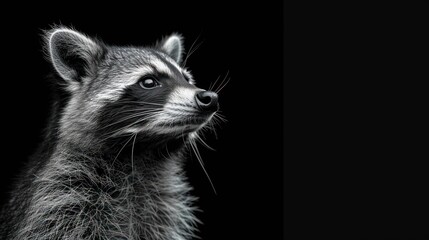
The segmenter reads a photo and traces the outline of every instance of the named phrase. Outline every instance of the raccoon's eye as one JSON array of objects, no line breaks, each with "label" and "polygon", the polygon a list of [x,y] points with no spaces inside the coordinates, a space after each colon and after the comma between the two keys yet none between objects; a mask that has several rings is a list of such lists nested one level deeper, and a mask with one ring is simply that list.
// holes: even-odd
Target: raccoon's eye
[{"label": "raccoon's eye", "polygon": [[144,78],[139,81],[139,85],[143,88],[146,89],[150,89],[160,86],[160,85],[154,78],[150,77],[145,77],[147,78]]}]

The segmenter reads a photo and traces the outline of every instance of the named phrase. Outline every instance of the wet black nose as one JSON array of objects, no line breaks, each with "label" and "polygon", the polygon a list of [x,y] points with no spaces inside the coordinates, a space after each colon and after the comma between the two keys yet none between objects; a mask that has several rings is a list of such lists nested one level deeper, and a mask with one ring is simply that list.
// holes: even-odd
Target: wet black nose
[{"label": "wet black nose", "polygon": [[209,91],[201,91],[196,94],[196,101],[199,108],[204,111],[210,111],[214,112],[214,111],[218,110],[218,96],[215,92]]}]

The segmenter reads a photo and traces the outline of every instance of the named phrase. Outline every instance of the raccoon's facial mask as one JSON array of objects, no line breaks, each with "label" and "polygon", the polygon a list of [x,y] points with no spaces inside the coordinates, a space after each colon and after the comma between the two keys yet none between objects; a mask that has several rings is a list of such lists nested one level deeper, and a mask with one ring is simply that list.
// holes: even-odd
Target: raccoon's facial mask
[{"label": "raccoon's facial mask", "polygon": [[[116,87],[116,89],[123,89],[122,94],[115,101],[111,101],[107,106],[103,108],[103,112],[99,114],[99,120],[100,126],[108,126],[109,130],[103,129],[105,131],[114,133],[111,137],[117,137],[128,136],[131,134],[139,134],[140,137],[145,136],[150,136],[163,135],[163,138],[177,137],[197,131],[204,127],[212,118],[215,113],[218,109],[218,97],[215,92],[205,91],[195,86],[193,78],[191,74],[177,65],[170,64],[172,60],[166,55],[153,51],[146,50],[142,55],[146,55],[151,54],[143,65],[137,61],[132,64],[142,67],[147,67],[147,69],[139,70],[140,74],[120,83],[129,82],[125,87]],[[111,87],[107,87],[106,90],[110,91]],[[111,96],[108,94],[102,93],[102,95]],[[115,84],[111,86],[121,86]]]},{"label": "raccoon's facial mask", "polygon": [[[165,135],[175,137],[197,131],[206,125],[211,119],[218,109],[218,97],[216,93],[211,91],[206,91],[195,86],[191,74],[185,70],[175,68],[169,69],[165,69],[165,64],[157,64],[154,68],[154,72],[143,74],[136,83],[128,87],[125,93],[117,103],[126,103],[126,106],[117,106],[121,109],[128,109],[124,117],[131,121],[118,135],[124,135],[143,133],[146,135]],[[115,110],[109,112],[120,112]],[[165,59],[158,59],[163,61]]]},{"label": "raccoon's facial mask", "polygon": [[[123,98],[115,103],[117,109],[125,109],[123,118],[129,120],[123,131],[118,134],[125,134],[144,133],[150,135],[156,135],[160,134],[164,135],[177,136],[197,131],[206,125],[211,119],[218,109],[218,97],[216,93],[209,91],[205,91],[189,84],[179,84],[177,80],[169,79],[158,79],[154,77],[143,77],[136,84],[129,88]],[[119,112],[121,111],[115,110],[110,112]],[[127,104],[121,106],[121,103]]]}]

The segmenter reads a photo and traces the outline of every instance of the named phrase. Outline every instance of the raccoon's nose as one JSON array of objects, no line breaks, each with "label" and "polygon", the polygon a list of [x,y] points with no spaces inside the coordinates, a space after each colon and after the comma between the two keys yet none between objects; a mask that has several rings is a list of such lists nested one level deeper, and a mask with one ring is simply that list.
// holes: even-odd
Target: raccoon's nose
[{"label": "raccoon's nose", "polygon": [[196,94],[196,101],[199,108],[204,111],[210,111],[214,112],[214,111],[218,110],[218,96],[215,92],[209,91],[201,91]]}]

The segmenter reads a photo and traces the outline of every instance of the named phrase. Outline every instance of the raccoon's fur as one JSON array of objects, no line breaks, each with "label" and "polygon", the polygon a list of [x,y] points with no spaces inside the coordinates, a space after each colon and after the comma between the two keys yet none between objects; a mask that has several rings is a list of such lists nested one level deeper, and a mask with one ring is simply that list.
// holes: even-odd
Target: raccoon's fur
[{"label": "raccoon's fur", "polygon": [[188,193],[191,189],[182,173],[182,166],[187,147],[197,136],[198,131],[206,126],[218,109],[217,94],[197,88],[190,73],[180,65],[182,61],[183,43],[180,35],[174,34],[162,40],[152,47],[124,47],[110,46],[70,28],[56,27],[46,33],[46,53],[55,70],[56,78],[56,97],[44,141],[23,172],[11,195],[10,201],[4,206],[1,214],[0,237],[4,239],[22,240],[27,239],[124,239],[132,240],[143,239],[176,240],[189,239],[194,236],[198,221],[194,214],[194,198]]}]

